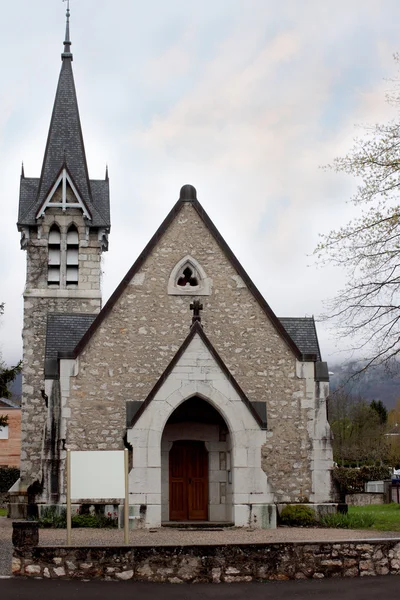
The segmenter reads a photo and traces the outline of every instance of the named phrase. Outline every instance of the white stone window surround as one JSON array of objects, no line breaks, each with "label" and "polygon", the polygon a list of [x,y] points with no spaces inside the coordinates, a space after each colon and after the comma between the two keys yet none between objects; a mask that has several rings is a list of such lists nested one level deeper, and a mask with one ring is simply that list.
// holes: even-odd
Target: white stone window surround
[{"label": "white stone window surround", "polygon": [[[208,277],[203,268],[197,260],[190,255],[185,255],[174,267],[171,272],[168,283],[168,295],[203,296],[211,295],[212,279]],[[187,267],[191,268],[194,276],[198,278],[198,286],[192,286],[188,285],[184,286],[179,286],[178,283],[179,278],[183,275],[183,272]]]}]

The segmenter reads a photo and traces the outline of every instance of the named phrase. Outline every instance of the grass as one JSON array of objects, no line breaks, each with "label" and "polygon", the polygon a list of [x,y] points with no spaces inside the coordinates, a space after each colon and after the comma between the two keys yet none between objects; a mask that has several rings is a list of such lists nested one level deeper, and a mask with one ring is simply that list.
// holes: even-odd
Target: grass
[{"label": "grass", "polygon": [[0,508],[0,517],[4,517],[7,516],[7,509],[5,508]]},{"label": "grass", "polygon": [[360,517],[368,515],[372,516],[374,519],[374,524],[371,529],[382,531],[400,531],[400,504],[391,503],[386,505],[371,505],[359,507],[353,506],[349,506],[349,515]]},{"label": "grass", "polygon": [[355,514],[343,514],[339,513],[335,514],[328,514],[321,517],[320,522],[323,527],[347,529],[368,529],[373,527],[375,523],[375,517],[371,513]]}]

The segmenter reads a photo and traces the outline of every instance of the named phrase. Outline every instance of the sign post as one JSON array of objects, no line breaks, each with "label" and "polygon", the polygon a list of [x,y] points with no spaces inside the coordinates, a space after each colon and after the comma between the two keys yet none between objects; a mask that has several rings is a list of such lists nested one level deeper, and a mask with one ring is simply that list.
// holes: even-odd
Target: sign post
[{"label": "sign post", "polygon": [[66,463],[67,519],[67,545],[71,545],[71,530],[72,526],[71,499],[88,500],[92,503],[95,499],[114,498],[124,499],[124,543],[129,544],[129,492],[128,449],[122,451],[75,451],[67,450]]},{"label": "sign post", "polygon": [[124,515],[124,542],[126,546],[129,542],[129,481],[128,477],[129,473],[128,460],[128,451],[126,448],[124,451],[124,460],[125,482],[125,492]]},{"label": "sign post", "polygon": [[66,514],[67,522],[67,545],[70,546],[71,544],[71,530],[72,526],[71,511],[71,452],[68,448],[67,453],[67,465],[66,469],[67,483],[67,516]]}]

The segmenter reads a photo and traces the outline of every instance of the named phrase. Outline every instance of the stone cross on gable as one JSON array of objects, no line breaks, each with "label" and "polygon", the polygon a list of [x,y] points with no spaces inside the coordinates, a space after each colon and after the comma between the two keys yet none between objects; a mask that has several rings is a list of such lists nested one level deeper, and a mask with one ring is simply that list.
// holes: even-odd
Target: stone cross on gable
[{"label": "stone cross on gable", "polygon": [[196,322],[202,323],[201,322],[201,318],[200,311],[203,310],[203,305],[199,300],[195,300],[194,302],[190,304],[190,308],[193,312],[192,321],[192,325]]}]

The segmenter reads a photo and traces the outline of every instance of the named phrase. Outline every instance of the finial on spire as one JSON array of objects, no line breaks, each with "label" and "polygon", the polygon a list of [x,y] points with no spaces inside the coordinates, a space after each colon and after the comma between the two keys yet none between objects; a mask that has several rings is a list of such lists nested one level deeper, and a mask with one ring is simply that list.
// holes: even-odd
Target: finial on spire
[{"label": "finial on spire", "polygon": [[108,181],[109,179],[108,168],[108,164],[106,164],[105,180]]},{"label": "finial on spire", "polygon": [[21,178],[25,178],[24,169],[24,164],[22,160],[21,176]]},{"label": "finial on spire", "polygon": [[64,51],[62,54],[62,59],[67,58],[71,58],[72,60],[72,54],[70,50],[71,43],[70,38],[70,26],[69,28],[70,13],[69,0],[62,0],[63,2],[67,1],[66,20],[66,30],[64,44]]}]

